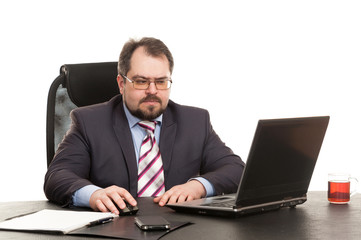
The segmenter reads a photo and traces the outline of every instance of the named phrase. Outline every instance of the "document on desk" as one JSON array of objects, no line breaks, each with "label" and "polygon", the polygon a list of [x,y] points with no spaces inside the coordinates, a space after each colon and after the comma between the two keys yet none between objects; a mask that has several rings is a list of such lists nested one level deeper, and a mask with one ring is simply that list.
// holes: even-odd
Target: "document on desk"
[{"label": "document on desk", "polygon": [[113,220],[117,215],[110,213],[83,211],[57,210],[51,210],[45,209],[40,211],[23,216],[16,217],[8,220],[6,220],[0,223],[0,229],[7,230],[29,231],[44,232],[59,232],[65,234],[70,233],[70,232],[83,227],[95,225],[105,223]]}]

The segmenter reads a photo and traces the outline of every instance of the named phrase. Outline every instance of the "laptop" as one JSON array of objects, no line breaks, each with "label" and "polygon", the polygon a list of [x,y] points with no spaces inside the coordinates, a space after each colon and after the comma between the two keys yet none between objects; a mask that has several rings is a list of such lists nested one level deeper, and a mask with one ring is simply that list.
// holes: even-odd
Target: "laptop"
[{"label": "laptop", "polygon": [[182,203],[168,204],[166,206],[179,212],[209,215],[230,216],[241,216],[247,214],[279,209],[283,207],[295,207],[296,205],[304,203],[307,199],[307,192],[329,121],[329,116],[315,117],[259,120],[242,177],[236,193],[205,198]]}]

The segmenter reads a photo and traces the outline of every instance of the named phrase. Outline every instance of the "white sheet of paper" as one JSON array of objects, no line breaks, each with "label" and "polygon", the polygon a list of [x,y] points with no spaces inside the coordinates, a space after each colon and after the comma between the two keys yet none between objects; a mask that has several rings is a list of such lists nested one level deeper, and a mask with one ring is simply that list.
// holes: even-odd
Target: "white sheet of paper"
[{"label": "white sheet of paper", "polygon": [[101,219],[118,216],[109,212],[107,213],[100,212],[80,211],[58,210],[53,210],[45,209],[34,213],[24,216],[17,217],[9,220],[4,221],[0,223],[0,229],[17,230],[42,231],[53,231],[62,232],[65,234],[79,228],[85,226],[91,222]]}]

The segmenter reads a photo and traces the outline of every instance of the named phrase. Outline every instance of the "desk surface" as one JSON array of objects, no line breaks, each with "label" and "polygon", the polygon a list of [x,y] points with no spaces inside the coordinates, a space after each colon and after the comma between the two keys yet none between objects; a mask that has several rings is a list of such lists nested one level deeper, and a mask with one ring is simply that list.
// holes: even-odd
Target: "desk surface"
[{"label": "desk surface", "polygon": [[[352,198],[351,203],[344,205],[337,205],[329,204],[327,200],[326,192],[309,192],[307,202],[294,208],[285,208],[280,210],[254,215],[250,215],[237,218],[229,218],[193,215],[176,213],[171,209],[164,207],[160,207],[152,202],[149,198],[138,199],[139,210],[138,215],[161,215],[169,220],[192,222],[193,224],[179,229],[167,234],[160,239],[271,239],[360,239],[361,235],[361,195],[357,194]],[[47,201],[35,201],[31,202],[10,202],[0,203],[0,221],[18,215],[32,212],[44,209],[61,209],[60,207]],[[102,239],[98,237],[84,237],[64,235],[50,235],[46,234],[0,231],[0,239]]]}]

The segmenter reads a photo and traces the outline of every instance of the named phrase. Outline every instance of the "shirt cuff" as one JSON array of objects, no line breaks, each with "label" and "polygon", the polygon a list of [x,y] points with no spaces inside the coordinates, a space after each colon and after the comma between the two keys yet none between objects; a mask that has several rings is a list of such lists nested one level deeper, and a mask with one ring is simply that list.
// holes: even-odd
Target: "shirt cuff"
[{"label": "shirt cuff", "polygon": [[204,187],[206,191],[206,197],[214,196],[215,191],[213,186],[209,181],[202,177],[196,177],[198,178],[193,178],[189,180],[196,180],[200,182],[201,182]]},{"label": "shirt cuff", "polygon": [[79,207],[90,207],[90,203],[89,203],[91,195],[97,190],[101,189],[100,187],[93,185],[87,185],[77,190],[73,195],[73,205]]}]

